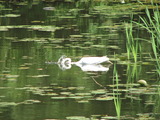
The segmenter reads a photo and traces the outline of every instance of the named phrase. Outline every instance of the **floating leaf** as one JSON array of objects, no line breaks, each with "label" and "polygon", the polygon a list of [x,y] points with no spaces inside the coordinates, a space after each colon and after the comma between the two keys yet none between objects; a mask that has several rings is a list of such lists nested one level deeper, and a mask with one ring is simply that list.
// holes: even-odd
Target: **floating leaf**
[{"label": "floating leaf", "polygon": [[75,95],[80,96],[90,96],[92,94],[90,93],[75,93]]},{"label": "floating leaf", "polygon": [[79,96],[73,96],[68,98],[75,99],[83,99],[85,97]]},{"label": "floating leaf", "polygon": [[117,117],[111,116],[105,116],[100,118],[105,119],[111,119],[109,120],[113,119],[113,120],[117,119]]},{"label": "floating leaf", "polygon": [[0,31],[8,31],[8,28],[4,26],[2,26],[1,28],[0,26]]},{"label": "floating leaf", "polygon": [[112,96],[107,96],[105,97],[98,97],[94,100],[104,101],[113,100],[115,98]]},{"label": "floating leaf", "polygon": [[70,95],[72,93],[70,92],[62,92],[59,94],[66,95]]},{"label": "floating leaf", "polygon": [[61,16],[58,18],[65,19],[74,19],[76,17],[74,16]]},{"label": "floating leaf", "polygon": [[51,99],[66,99],[67,97],[62,96],[59,96],[55,97],[51,97]]},{"label": "floating leaf", "polygon": [[29,69],[31,67],[19,67],[21,68],[17,68],[20,69]]},{"label": "floating leaf", "polygon": [[107,46],[103,45],[91,45],[91,47],[100,48],[105,48]]},{"label": "floating leaf", "polygon": [[23,102],[21,103],[27,104],[40,103],[42,101],[36,100],[26,100]]},{"label": "floating leaf", "polygon": [[70,117],[66,117],[66,119],[73,120],[90,120],[90,119],[83,116],[68,116]]},{"label": "floating leaf", "polygon": [[21,15],[15,14],[8,14],[4,15],[4,17],[19,17]]},{"label": "floating leaf", "polygon": [[53,96],[58,96],[58,94],[56,93],[46,93],[42,95]]},{"label": "floating leaf", "polygon": [[43,77],[47,77],[51,75],[35,75],[37,76],[32,76],[30,77],[36,78]]},{"label": "floating leaf", "polygon": [[82,35],[70,35],[71,38],[82,38],[84,36]]},{"label": "floating leaf", "polygon": [[0,107],[13,106],[17,105],[17,103],[13,102],[0,102]]},{"label": "floating leaf", "polygon": [[43,10],[51,11],[55,10],[55,7],[44,7]]},{"label": "floating leaf", "polygon": [[91,15],[87,14],[85,14],[79,17],[86,17],[84,18],[88,17],[91,17]]},{"label": "floating leaf", "polygon": [[79,100],[78,103],[88,103],[90,101],[86,100]]},{"label": "floating leaf", "polygon": [[76,87],[77,90],[84,90],[85,87]]},{"label": "floating leaf", "polygon": [[118,46],[107,46],[107,48],[114,49],[120,49],[120,47]]},{"label": "floating leaf", "polygon": [[10,78],[16,78],[20,76],[18,75],[8,75],[5,77]]},{"label": "floating leaf", "polygon": [[92,94],[105,94],[106,92],[107,91],[103,89],[99,89],[97,90],[91,91]]}]

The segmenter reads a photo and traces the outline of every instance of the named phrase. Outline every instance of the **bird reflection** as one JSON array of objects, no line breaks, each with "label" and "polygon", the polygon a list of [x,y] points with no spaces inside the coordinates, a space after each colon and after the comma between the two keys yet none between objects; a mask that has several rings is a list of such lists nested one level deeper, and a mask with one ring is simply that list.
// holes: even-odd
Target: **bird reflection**
[{"label": "bird reflection", "polygon": [[[94,72],[101,71],[107,71],[109,70],[109,66],[113,63],[111,62],[110,62],[108,57],[107,56],[97,57],[84,57],[80,59],[80,60],[76,62],[72,62],[71,59],[72,58],[67,58],[67,57],[63,55],[63,56],[60,57],[57,63],[60,69],[64,70],[69,69],[73,66],[71,65],[75,65],[81,68],[82,71],[94,71],[92,72],[96,71]],[[110,63],[108,66],[104,66],[100,64],[105,62]]]}]

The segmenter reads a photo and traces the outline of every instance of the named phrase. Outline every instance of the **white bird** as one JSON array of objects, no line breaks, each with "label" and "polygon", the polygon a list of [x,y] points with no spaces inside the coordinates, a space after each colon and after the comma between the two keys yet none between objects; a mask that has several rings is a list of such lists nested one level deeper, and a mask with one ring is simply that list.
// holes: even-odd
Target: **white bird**
[{"label": "white bird", "polygon": [[111,62],[110,62],[108,57],[107,56],[97,57],[86,57],[80,58],[82,59],[76,62],[72,62],[71,59],[72,58],[65,58],[64,56],[60,58],[58,62],[61,62],[63,64],[71,64],[80,65],[78,64],[84,65],[99,64],[103,63],[104,62],[113,63]]},{"label": "white bird", "polygon": [[60,58],[57,63],[58,63],[59,67],[65,70],[66,69],[70,69],[72,64],[74,64],[79,67],[84,71],[108,71],[109,69],[109,67],[104,67],[101,65],[100,64],[104,62],[107,62],[112,64],[114,63],[110,62],[108,57],[107,56],[97,57],[84,57],[80,59],[80,60],[76,62],[72,62],[71,59],[72,58],[67,58],[64,56],[60,57]]}]

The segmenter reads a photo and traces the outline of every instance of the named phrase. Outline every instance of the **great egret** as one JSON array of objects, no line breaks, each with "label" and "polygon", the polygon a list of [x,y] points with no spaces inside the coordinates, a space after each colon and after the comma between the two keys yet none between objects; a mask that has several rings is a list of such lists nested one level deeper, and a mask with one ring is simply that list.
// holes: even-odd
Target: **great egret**
[{"label": "great egret", "polygon": [[68,58],[65,56],[61,56],[58,61],[57,63],[61,69],[65,70],[66,69],[70,69],[73,64],[81,68],[82,71],[107,71],[109,70],[109,66],[107,67],[102,66],[101,63],[106,62],[113,64],[114,63],[110,62],[108,57],[107,56],[97,57],[84,57],[80,59],[80,60],[76,62],[72,62],[71,59],[72,58]]},{"label": "great egret", "polygon": [[113,64],[111,63],[113,62],[110,62],[108,57],[107,56],[104,56],[100,57],[84,57],[80,59],[80,60],[76,62],[72,62],[71,59],[72,58],[68,58],[64,57],[60,58],[58,62],[61,62],[63,64],[74,64],[79,66],[80,64],[83,65],[99,64],[106,62]]}]

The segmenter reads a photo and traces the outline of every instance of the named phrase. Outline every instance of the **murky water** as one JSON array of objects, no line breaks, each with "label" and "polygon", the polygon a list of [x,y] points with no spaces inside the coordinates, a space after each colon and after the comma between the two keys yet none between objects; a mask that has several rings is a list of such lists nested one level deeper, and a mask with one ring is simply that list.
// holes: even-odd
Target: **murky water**
[{"label": "murky water", "polygon": [[[149,118],[159,118],[159,87],[157,86],[159,78],[155,70],[154,62],[150,62],[148,55],[150,52],[152,55],[152,50],[149,44],[143,41],[141,42],[142,46],[143,58],[139,60],[138,64],[134,63],[126,62],[126,45],[125,22],[130,21],[130,12],[112,12],[110,7],[108,12],[106,12],[102,3],[97,2],[89,4],[84,2],[48,2],[29,2],[25,4],[4,4],[3,2],[0,12],[0,65],[0,120],[34,120],[57,119],[112,119],[117,117],[117,113],[115,107],[113,91],[120,93],[121,105],[121,116],[125,119],[132,119],[144,117]],[[67,69],[66,67],[55,64],[62,55],[65,55],[74,61],[78,61],[85,56],[108,56],[114,64],[109,66],[105,63],[101,66],[108,69],[105,71],[86,71],[84,66],[80,67],[72,65]],[[147,91],[147,87],[140,87],[137,91],[137,81],[144,78],[148,83],[152,85],[152,89]],[[116,89],[113,79],[113,71],[115,64],[119,77],[120,88]],[[139,35],[148,38],[148,34],[144,30],[139,31]],[[117,3],[110,6],[112,7],[117,5],[119,7],[124,5]],[[73,118],[76,116],[80,116],[82,117]]]}]

